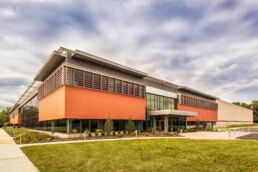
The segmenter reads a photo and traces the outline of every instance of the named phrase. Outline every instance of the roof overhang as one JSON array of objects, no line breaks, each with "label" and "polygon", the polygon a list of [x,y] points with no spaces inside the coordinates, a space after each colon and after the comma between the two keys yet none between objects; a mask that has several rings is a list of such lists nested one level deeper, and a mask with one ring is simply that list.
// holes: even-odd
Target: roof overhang
[{"label": "roof overhang", "polygon": [[169,91],[168,91],[161,89],[155,88],[150,86],[146,86],[146,93],[149,93],[163,96],[172,98],[176,99],[177,97],[177,93]]},{"label": "roof overhang", "polygon": [[197,116],[197,112],[192,112],[186,111],[176,110],[169,109],[165,110],[161,110],[153,111],[148,111],[148,115],[153,116],[180,116],[191,117],[195,117]]},{"label": "roof overhang", "polygon": [[48,59],[47,61],[40,70],[37,74],[34,79],[36,81],[43,81],[48,77],[50,73],[54,71],[65,59],[65,56],[62,55],[55,51],[54,51]]},{"label": "roof overhang", "polygon": [[76,59],[80,59],[81,60],[86,61],[99,65],[115,70],[129,74],[135,76],[143,78],[144,77],[148,76],[148,74],[131,68],[127,67],[111,61],[104,59],[88,53],[83,52],[79,50],[75,50],[73,55],[72,57]]},{"label": "roof overhang", "polygon": [[164,85],[175,89],[178,89],[179,86],[170,82],[156,78],[152,76],[149,76],[144,79],[147,81],[149,81],[154,82],[158,84]]}]

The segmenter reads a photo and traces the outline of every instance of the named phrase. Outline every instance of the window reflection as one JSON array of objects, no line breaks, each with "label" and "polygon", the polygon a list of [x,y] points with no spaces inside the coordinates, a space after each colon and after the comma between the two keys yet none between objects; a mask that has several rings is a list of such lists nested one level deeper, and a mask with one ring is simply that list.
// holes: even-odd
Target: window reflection
[{"label": "window reflection", "polygon": [[38,126],[39,122],[38,121],[38,103],[37,96],[34,97],[24,105],[20,108],[20,111],[22,124],[24,127],[31,128]]}]

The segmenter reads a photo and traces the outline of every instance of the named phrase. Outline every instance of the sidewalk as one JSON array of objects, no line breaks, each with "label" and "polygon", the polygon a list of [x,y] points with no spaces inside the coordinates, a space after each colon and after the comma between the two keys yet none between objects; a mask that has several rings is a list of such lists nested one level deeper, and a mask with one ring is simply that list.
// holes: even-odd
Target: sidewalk
[{"label": "sidewalk", "polygon": [[18,145],[16,145],[12,138],[2,129],[0,129],[0,171],[3,172],[17,172],[21,171],[26,172],[38,172],[37,168],[31,162],[20,149]]},{"label": "sidewalk", "polygon": [[78,140],[64,141],[52,142],[40,143],[24,144],[19,145],[19,147],[36,146],[47,145],[64,144],[76,143],[93,142],[104,142],[115,141],[132,140],[139,140],[156,139],[184,139],[184,137],[177,136],[179,137],[139,137],[125,138],[121,138],[107,139],[103,139],[87,140]]},{"label": "sidewalk", "polygon": [[239,137],[244,136],[252,133],[250,132],[235,131],[227,132],[229,131],[220,132],[216,132],[202,131],[198,131],[200,132],[183,133],[179,135],[186,137],[184,138],[195,139],[213,140],[237,140],[238,138]]},{"label": "sidewalk", "polygon": [[198,132],[182,133],[177,137],[139,137],[125,138],[105,139],[85,140],[79,140],[63,141],[51,142],[41,143],[23,144],[19,145],[19,147],[36,146],[46,145],[65,144],[75,143],[94,142],[102,142],[115,141],[130,140],[134,140],[153,139],[190,139],[209,140],[238,140],[238,137],[243,136],[250,134],[250,132],[242,132],[238,131],[234,132],[214,132],[204,131],[200,131]]}]

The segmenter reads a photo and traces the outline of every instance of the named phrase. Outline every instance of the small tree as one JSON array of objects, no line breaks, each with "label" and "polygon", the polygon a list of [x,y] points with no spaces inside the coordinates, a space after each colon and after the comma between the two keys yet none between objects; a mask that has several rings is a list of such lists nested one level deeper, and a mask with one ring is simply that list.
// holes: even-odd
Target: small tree
[{"label": "small tree", "polygon": [[108,133],[113,132],[114,126],[113,122],[111,118],[108,118],[105,122],[104,127],[104,131]]},{"label": "small tree", "polygon": [[135,131],[135,125],[134,120],[133,122],[130,118],[127,123],[126,129],[130,135],[132,133]]}]

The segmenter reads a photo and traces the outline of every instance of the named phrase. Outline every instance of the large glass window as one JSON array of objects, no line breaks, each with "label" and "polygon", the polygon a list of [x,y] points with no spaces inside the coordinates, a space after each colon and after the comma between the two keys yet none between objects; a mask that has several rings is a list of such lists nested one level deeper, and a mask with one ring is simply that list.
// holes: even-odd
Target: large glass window
[{"label": "large glass window", "polygon": [[22,125],[28,128],[38,127],[37,126],[39,125],[38,116],[38,103],[37,96],[34,97],[23,106],[20,108],[21,118]]},{"label": "large glass window", "polygon": [[146,96],[147,110],[149,111],[160,110],[171,109],[175,109],[175,99],[163,96],[151,94],[149,93],[148,92]]}]

